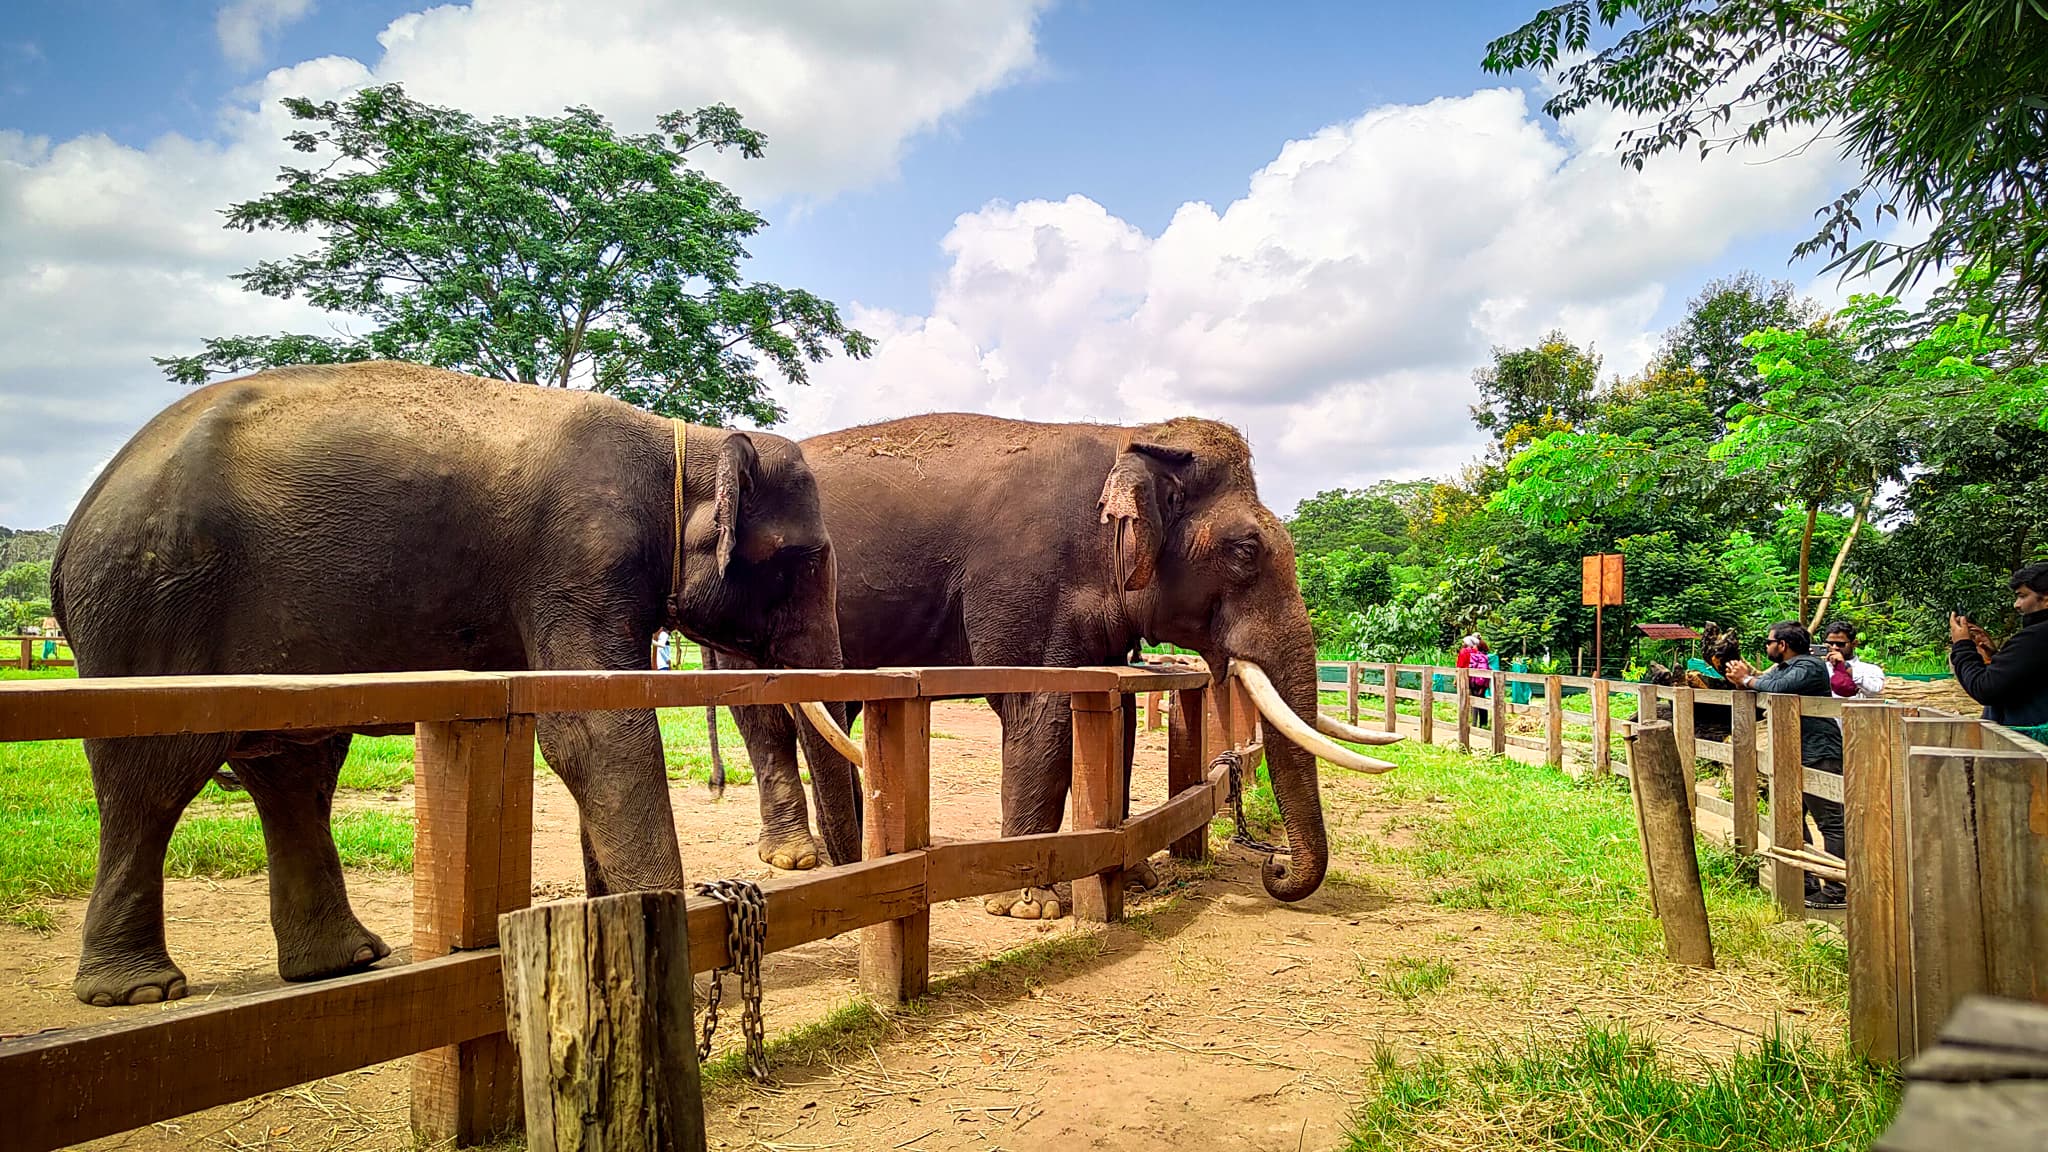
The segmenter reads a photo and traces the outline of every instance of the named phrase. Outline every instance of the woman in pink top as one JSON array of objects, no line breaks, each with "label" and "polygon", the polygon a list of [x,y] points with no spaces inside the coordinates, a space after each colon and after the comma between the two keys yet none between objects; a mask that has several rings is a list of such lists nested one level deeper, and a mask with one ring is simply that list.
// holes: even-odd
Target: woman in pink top
[{"label": "woman in pink top", "polygon": [[[1456,666],[1460,668],[1489,669],[1491,665],[1488,646],[1484,639],[1476,635],[1467,636],[1456,657]],[[1470,678],[1472,696],[1483,698],[1489,695],[1490,677],[1473,674]],[[1490,709],[1475,711],[1475,722],[1485,728],[1490,722]]]}]

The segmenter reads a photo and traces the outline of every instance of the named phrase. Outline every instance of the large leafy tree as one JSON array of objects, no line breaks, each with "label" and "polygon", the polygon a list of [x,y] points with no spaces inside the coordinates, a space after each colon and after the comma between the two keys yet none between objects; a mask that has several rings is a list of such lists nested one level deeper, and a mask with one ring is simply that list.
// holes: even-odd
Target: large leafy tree
[{"label": "large leafy tree", "polygon": [[1820,319],[1823,311],[1814,302],[1797,297],[1793,284],[1785,281],[1766,282],[1752,272],[1746,271],[1710,282],[1690,301],[1685,316],[1664,335],[1657,362],[1660,371],[1692,371],[1704,384],[1706,400],[1718,418],[1726,422],[1737,405],[1755,401],[1762,393],[1762,381],[1753,364],[1754,354],[1742,343],[1749,333],[1770,329],[1797,331]]},{"label": "large leafy tree", "polygon": [[[1544,109],[1557,118],[1598,105],[1650,118],[1621,137],[1622,162],[1640,168],[1650,156],[1676,149],[1710,150],[1771,143],[1788,148],[1829,140],[1862,167],[1862,180],[1820,211],[1820,230],[1797,251],[1829,253],[1844,272],[1895,269],[1894,290],[1943,265],[1970,264],[2003,286],[1998,303],[2038,325],[2048,311],[2048,214],[2040,210],[2040,184],[2048,151],[2048,0],[1564,0],[1489,45],[1483,65],[1490,71],[1557,70],[1556,89]],[[1898,244],[1862,232],[1886,215],[1926,222],[1926,238]],[[1614,42],[1558,69],[1565,56],[1592,50],[1595,25],[1627,28]]]},{"label": "large leafy tree", "polygon": [[285,365],[392,357],[537,385],[591,387],[663,415],[713,423],[740,417],[771,425],[784,414],[769,395],[764,366],[797,383],[835,347],[855,357],[870,353],[870,340],[844,324],[832,303],[804,291],[743,279],[744,242],[765,225],[733,192],[689,164],[690,154],[708,148],[759,157],[766,141],[725,105],[662,116],[657,133],[624,136],[587,107],[555,117],[478,119],[460,111],[415,101],[391,85],[363,89],[342,102],[284,101],[303,128],[287,139],[320,163],[282,171],[277,191],[227,209],[228,228],[308,233],[318,242],[305,254],[261,263],[236,277],[246,289],[277,297],[302,296],[322,309],[367,321],[367,330],[351,335],[229,336],[208,340],[200,354],[157,360],[173,380],[197,384],[218,373]]},{"label": "large leafy tree", "polygon": [[1493,435],[1503,452],[1511,451],[1517,438],[1527,438],[1528,430],[1576,424],[1591,415],[1601,360],[1590,348],[1582,350],[1561,331],[1551,331],[1534,347],[1520,349],[1492,348],[1492,364],[1475,371],[1473,377],[1482,401],[1470,410],[1474,424]]}]

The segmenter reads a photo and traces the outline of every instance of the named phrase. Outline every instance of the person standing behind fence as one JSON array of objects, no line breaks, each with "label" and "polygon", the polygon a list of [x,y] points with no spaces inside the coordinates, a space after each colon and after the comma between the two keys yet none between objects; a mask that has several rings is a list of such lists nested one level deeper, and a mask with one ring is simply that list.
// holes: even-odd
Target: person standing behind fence
[{"label": "person standing behind fence", "polygon": [[[1492,667],[1488,646],[1485,640],[1474,633],[1464,638],[1455,661],[1458,668],[1487,669]],[[1490,677],[1473,674],[1470,678],[1470,691],[1474,698],[1487,698],[1490,690]],[[1474,722],[1481,728],[1489,727],[1492,710],[1490,706],[1474,710]]]},{"label": "person standing behind fence", "polygon": [[671,635],[665,628],[657,631],[654,638],[653,647],[654,669],[659,670],[668,670],[673,666],[670,651]]},{"label": "person standing behind fence", "polygon": [[1829,623],[1825,633],[1827,650],[1824,655],[1830,669],[1830,683],[1834,697],[1876,700],[1883,697],[1885,685],[1884,670],[1874,663],[1856,658],[1857,633],[1854,625],[1843,619]]},{"label": "person standing behind fence", "polygon": [[[1766,651],[1775,667],[1759,675],[1742,660],[1730,661],[1726,668],[1728,680],[1737,687],[1757,692],[1833,698],[1833,692],[1827,664],[1811,653],[1811,636],[1803,625],[1796,622],[1782,622],[1770,628]],[[1802,766],[1839,777],[1842,773],[1842,743],[1839,725],[1831,718],[1801,715],[1800,722]],[[1820,830],[1825,851],[1838,858],[1845,852],[1842,804],[1807,793],[1802,789],[1804,811]],[[1805,904],[1816,909],[1842,908],[1845,904],[1845,887],[1836,881],[1821,882],[1809,872],[1806,876]],[[1784,802],[1782,797],[1772,797],[1773,804]]]},{"label": "person standing behind fence", "polygon": [[1989,636],[1968,618],[1952,614],[1950,665],[1959,683],[1972,699],[1983,705],[1985,719],[2008,727],[2033,729],[2048,724],[2048,562],[2024,567],[2014,572],[2009,582],[2015,593],[2014,607],[2021,615],[2021,628],[1988,656]]}]

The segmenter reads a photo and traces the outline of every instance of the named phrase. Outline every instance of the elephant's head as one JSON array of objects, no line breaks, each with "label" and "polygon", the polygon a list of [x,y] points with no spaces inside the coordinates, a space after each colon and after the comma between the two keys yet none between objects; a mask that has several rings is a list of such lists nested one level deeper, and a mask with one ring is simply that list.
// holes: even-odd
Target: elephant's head
[{"label": "elephant's head", "polygon": [[1235,663],[1257,668],[1242,668],[1255,692],[1267,721],[1266,760],[1288,838],[1288,859],[1269,862],[1263,878],[1268,892],[1280,900],[1300,900],[1318,889],[1326,871],[1328,850],[1318,785],[1316,755],[1353,767],[1385,767],[1334,744],[1314,730],[1317,719],[1316,645],[1297,579],[1293,545],[1286,527],[1258,498],[1248,445],[1236,430],[1214,421],[1186,418],[1133,430],[1115,457],[1100,493],[1100,517],[1114,581],[1144,637],[1202,652],[1219,685]]}]

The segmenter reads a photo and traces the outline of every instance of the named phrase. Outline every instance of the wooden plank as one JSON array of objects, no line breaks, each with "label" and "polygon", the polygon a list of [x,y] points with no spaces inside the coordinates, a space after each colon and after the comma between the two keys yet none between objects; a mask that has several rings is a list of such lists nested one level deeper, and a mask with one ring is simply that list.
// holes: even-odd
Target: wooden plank
[{"label": "wooden plank", "polygon": [[[1804,842],[1804,810],[1805,770],[1802,764],[1798,709],[1799,697],[1771,693],[1765,697],[1766,719],[1769,728],[1771,844],[1794,847]],[[1805,917],[1803,871],[1796,866],[1780,860],[1773,862],[1773,888],[1782,916],[1795,921]]]},{"label": "wooden plank", "polygon": [[1680,765],[1686,775],[1688,804],[1696,814],[1698,743],[1695,736],[1695,689],[1681,685],[1672,689],[1672,728]]},{"label": "wooden plank", "polygon": [[1144,723],[1146,731],[1157,731],[1164,727],[1162,696],[1161,691],[1148,691],[1143,694]]},{"label": "wooden plank", "polygon": [[1563,769],[1563,736],[1562,681],[1560,676],[1550,675],[1545,678],[1546,746],[1546,763],[1550,768]]},{"label": "wooden plank", "polygon": [[1688,786],[1670,724],[1655,722],[1641,726],[1636,736],[1635,786],[1642,794],[1643,830],[1647,869],[1658,889],[1654,901],[1663,930],[1669,959],[1676,963],[1709,969],[1715,965],[1694,841],[1693,806],[1681,792]]},{"label": "wooden plank", "polygon": [[1983,747],[1983,732],[1987,726],[1982,720],[1953,717],[1930,717],[1924,714],[1916,717],[1907,717],[1904,722],[1906,745],[1914,747],[1975,749]]},{"label": "wooden plank", "polygon": [[1196,830],[1205,829],[1216,812],[1213,793],[1205,783],[1177,793],[1166,802],[1124,822],[1120,831],[1123,839],[1122,866],[1127,869],[1135,867],[1175,840]]},{"label": "wooden plank", "polygon": [[1731,690],[1716,689],[1687,688],[1693,695],[1694,704],[1704,703],[1718,705],[1732,705],[1734,694]]},{"label": "wooden plank", "polygon": [[1359,698],[1361,678],[1359,663],[1355,661],[1345,664],[1345,718],[1347,723],[1355,726],[1359,718]]},{"label": "wooden plank", "polygon": [[1909,1085],[1892,1124],[1872,1147],[1874,1152],[2007,1152],[2039,1152],[2042,1132],[2048,1131],[2048,1081],[2012,1081],[1994,1084],[1918,1082]]},{"label": "wooden plank", "polygon": [[1434,733],[1434,670],[1425,667],[1421,670],[1420,685],[1417,695],[1419,710],[1418,725],[1420,742],[1426,745],[1433,743]]},{"label": "wooden plank", "polygon": [[1979,1049],[2048,1053],[2048,1005],[1993,999],[1987,996],[1977,995],[1964,998],[1942,1027],[1938,1039],[1943,1043]]},{"label": "wooden plank", "polygon": [[1710,741],[1694,738],[1693,748],[1696,759],[1705,760],[1732,767],[1735,755],[1732,742]]},{"label": "wooden plank", "polygon": [[1898,709],[1880,704],[1862,704],[1846,710],[1843,725],[1845,780],[1845,846],[1848,901],[1845,934],[1848,951],[1850,1044],[1867,1059],[1892,1062],[1901,1057],[1897,881],[1894,858],[1893,793],[1896,770],[1893,757],[1900,744]]},{"label": "wooden plank", "polygon": [[[869,700],[862,709],[865,740],[863,854],[866,861],[921,849],[929,845],[929,699]],[[891,1007],[924,996],[929,984],[929,910],[922,907],[901,917],[863,928],[860,946],[860,979],[863,992],[877,1002]]]},{"label": "wooden plank", "polygon": [[[1126,779],[1122,770],[1122,724],[1121,697],[1113,693],[1074,693],[1071,697],[1073,731],[1072,826],[1076,829],[1113,829],[1122,821]],[[1120,859],[1117,866],[1073,881],[1074,914],[1077,920],[1114,923],[1123,920],[1123,873]],[[1237,711],[1250,712],[1249,702],[1234,704],[1232,720],[1240,720]]]},{"label": "wooden plank", "polygon": [[1461,751],[1469,753],[1471,749],[1472,704],[1470,674],[1470,669],[1460,668],[1455,671],[1457,727],[1457,743]]},{"label": "wooden plank", "polygon": [[[927,850],[926,894],[932,904],[1026,887],[1046,887],[1098,873],[1123,862],[1123,834],[1114,828],[1012,837],[994,840],[939,843]],[[1195,787],[1206,791],[1206,780]]]},{"label": "wooden plank", "polygon": [[1839,720],[1843,714],[1844,701],[1834,699],[1808,696],[1795,697],[1799,700],[1801,715],[1806,716],[1832,718]]},{"label": "wooden plank", "polygon": [[1993,996],[2033,1001],[2048,999],[2048,760],[2009,753],[2003,755],[1981,754],[1975,758],[1975,821],[1980,904],[1984,938],[1986,991]]},{"label": "wooden plank", "polygon": [[1594,714],[1589,712],[1581,712],[1576,710],[1560,708],[1559,713],[1564,724],[1581,727],[1590,727],[1595,723]]},{"label": "wooden plank", "polygon": [[43,1152],[432,1049],[503,1033],[504,1015],[499,957],[495,951],[479,951],[210,1002],[136,1012],[112,1022],[0,1042],[0,1114],[7,1116],[5,1145],[16,1152]]},{"label": "wooden plank", "polygon": [[1398,730],[1398,712],[1397,705],[1399,697],[1398,665],[1388,664],[1383,669],[1383,731],[1394,732]]},{"label": "wooden plank", "polygon": [[1942,1023],[1963,997],[1984,991],[1986,975],[1975,842],[1969,828],[1974,812],[1970,797],[1973,767],[1966,755],[1909,753],[1906,768],[1908,871],[1914,1030],[1922,1043],[1938,1034]]},{"label": "wooden plank", "polygon": [[1756,694],[1745,691],[1735,693],[1735,701],[1731,706],[1731,732],[1728,744],[1732,806],[1733,840],[1738,852],[1753,853],[1759,844],[1759,792]]},{"label": "wooden plank", "polygon": [[1539,738],[1510,734],[1504,737],[1506,744],[1539,752],[1547,752],[1546,740]]},{"label": "wooden plank", "polygon": [[433,672],[313,676],[130,677],[14,682],[0,686],[0,742],[218,732],[302,730],[401,725],[421,721],[491,718],[506,715],[507,685],[503,676],[461,672]]},{"label": "wooden plank", "polygon": [[1507,684],[1495,673],[1489,689],[1490,753],[1495,756],[1505,756],[1507,743],[1507,721],[1510,713],[1507,707],[1511,700]]},{"label": "wooden plank", "polygon": [[531,713],[611,709],[792,704],[808,701],[851,701],[915,697],[920,692],[920,673],[915,670],[767,670],[716,670],[712,671],[557,671],[511,673],[509,707],[512,712]]},{"label": "wooden plank", "polygon": [[[1178,691],[1169,720],[1168,749],[1168,784],[1170,794],[1205,782],[1205,770],[1208,759],[1201,744],[1205,689],[1198,687]],[[1174,859],[1204,861],[1210,854],[1206,827],[1191,832],[1171,845]]]},{"label": "wooden plank", "polygon": [[589,900],[553,903],[508,914],[504,921],[504,971],[509,1030],[522,1057],[527,1148],[533,1152],[702,1152],[705,1139],[696,1039],[693,1033],[692,992],[684,893],[670,891],[629,893]]},{"label": "wooden plank", "polygon": [[1612,774],[1612,756],[1613,718],[1611,712],[1611,685],[1606,679],[1595,678],[1591,681],[1593,762],[1592,772],[1596,776],[1606,776]]},{"label": "wooden plank", "polygon": [[[496,946],[499,915],[530,904],[535,718],[521,715],[497,720],[421,723],[415,731],[415,838],[412,953],[416,960]],[[411,1066],[412,1123],[422,1142],[452,1140],[461,1145],[480,1143],[520,1126],[519,1065],[508,1036],[499,1033],[417,1055]]]},{"label": "wooden plank", "polygon": [[[1201,668],[1143,668],[1120,666],[1111,668],[1061,669],[1056,672],[1110,672],[1115,678],[1115,690],[1128,693],[1176,691],[1185,688],[1205,686],[1209,680],[1208,672]],[[1069,681],[1073,686],[1059,690],[1095,690],[1092,682],[1076,679]],[[971,695],[987,695],[985,691]],[[935,695],[927,690],[926,695]],[[945,670],[950,674],[955,670]]]}]

